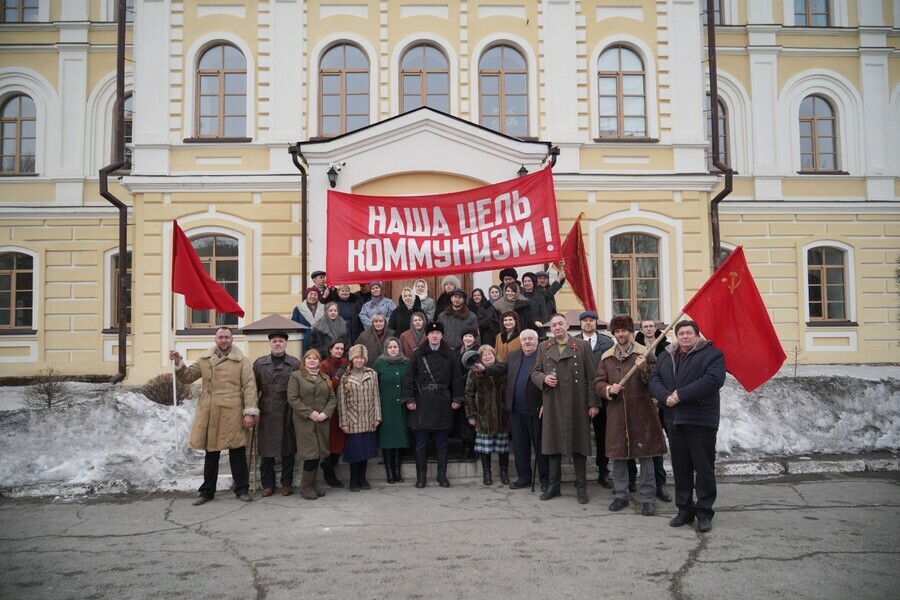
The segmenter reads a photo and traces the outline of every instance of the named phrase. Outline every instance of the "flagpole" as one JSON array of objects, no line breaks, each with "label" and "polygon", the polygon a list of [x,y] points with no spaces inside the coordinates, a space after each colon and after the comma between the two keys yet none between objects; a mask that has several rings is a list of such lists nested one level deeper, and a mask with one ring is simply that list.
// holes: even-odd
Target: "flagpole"
[{"label": "flagpole", "polygon": [[[174,441],[174,449],[176,462],[178,459],[179,440],[178,431],[177,396],[176,363],[172,360],[172,383],[173,405]],[[172,291],[170,297],[170,316],[171,338],[171,349],[176,351],[176,343],[175,334],[176,330],[175,321],[175,292]]]},{"label": "flagpole", "polygon": [[[681,320],[685,313],[683,312],[669,324],[666,328],[653,342],[646,350],[643,356],[646,359],[659,343],[666,338],[666,336],[671,329]],[[635,364],[618,383],[622,387],[629,378],[640,368]],[[612,398],[616,398],[614,394]]]}]

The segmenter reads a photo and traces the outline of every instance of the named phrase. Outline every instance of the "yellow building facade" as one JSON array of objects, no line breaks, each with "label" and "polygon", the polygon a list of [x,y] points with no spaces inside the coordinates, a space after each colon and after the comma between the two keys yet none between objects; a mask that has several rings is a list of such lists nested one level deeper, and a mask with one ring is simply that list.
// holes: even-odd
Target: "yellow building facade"
[{"label": "yellow building facade", "polygon": [[[138,384],[169,368],[165,353],[172,346],[191,357],[210,345],[216,314],[191,311],[170,291],[172,222],[176,218],[211,271],[245,309],[235,342],[254,358],[267,350],[265,338],[241,332],[240,327],[273,313],[289,316],[303,289],[303,247],[308,248],[305,273],[324,266],[330,169],[340,191],[385,195],[441,193],[495,183],[552,163],[562,233],[581,212],[600,318],[623,312],[668,323],[712,272],[710,201],[722,187],[722,176],[710,171],[705,0],[508,0],[474,1],[128,0],[125,88],[129,169],[116,177],[110,191],[129,206],[128,239],[131,279],[127,380]],[[806,363],[897,363],[898,295],[894,277],[900,246],[900,73],[898,0],[716,0],[721,158],[735,170],[734,191],[719,205],[723,247],[742,246],[785,350]],[[5,11],[0,26],[0,110],[3,138],[0,189],[0,359],[5,376],[33,374],[48,365],[70,374],[115,374],[118,345],[114,286],[119,260],[117,213],[99,194],[98,170],[113,160],[117,3],[113,0],[34,0]],[[308,236],[302,237],[301,175],[287,150],[295,143],[308,178]],[[473,274],[473,286],[485,289],[497,279],[495,271]],[[560,310],[580,308],[566,287],[557,297]]]}]

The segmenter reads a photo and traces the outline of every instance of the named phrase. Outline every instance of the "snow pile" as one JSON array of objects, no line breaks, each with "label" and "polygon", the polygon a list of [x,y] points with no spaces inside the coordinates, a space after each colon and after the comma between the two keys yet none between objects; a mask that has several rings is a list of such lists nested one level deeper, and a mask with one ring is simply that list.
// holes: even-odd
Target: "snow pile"
[{"label": "snow pile", "polygon": [[[65,410],[51,411],[25,409],[0,413],[0,454],[5,458],[0,464],[0,487],[12,487],[57,482],[72,484],[91,484],[113,481],[124,481],[128,485],[144,488],[185,472],[202,472],[202,461],[186,446],[196,401],[178,407],[179,453],[174,452],[173,408],[155,404],[142,395],[129,391],[114,389],[96,399],[90,399],[85,393],[79,402]],[[20,396],[22,388],[6,389],[3,396]]]},{"label": "snow pile", "polygon": [[[196,403],[193,399],[178,407],[179,450],[174,450],[173,408],[157,405],[135,391],[94,384],[76,384],[79,401],[68,409],[57,411],[20,409],[24,388],[0,387],[0,489],[10,492],[10,488],[41,488],[43,495],[79,488],[86,492],[98,487],[121,490],[195,489],[202,473],[203,453],[190,450],[186,447]],[[719,454],[729,460],[747,461],[769,457],[819,453],[834,454],[900,450],[900,367],[821,367],[800,369],[799,377],[792,377],[793,369],[784,369],[773,379],[749,395],[730,376],[723,390],[718,445]],[[228,474],[227,457],[223,457],[220,473]]]}]

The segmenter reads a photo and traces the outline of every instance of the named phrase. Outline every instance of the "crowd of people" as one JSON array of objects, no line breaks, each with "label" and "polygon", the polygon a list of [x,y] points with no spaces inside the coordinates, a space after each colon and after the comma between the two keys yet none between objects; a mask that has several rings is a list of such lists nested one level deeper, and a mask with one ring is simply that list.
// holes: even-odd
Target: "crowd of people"
[{"label": "crowd of people", "polygon": [[[463,460],[480,460],[484,486],[494,485],[493,454],[497,455],[500,483],[515,490],[539,485],[543,502],[560,496],[563,457],[573,462],[577,502],[589,503],[586,464],[594,442],[599,485],[614,492],[609,511],[622,511],[637,492],[643,516],[654,516],[656,499],[671,503],[662,457],[670,450],[678,514],[669,522],[674,528],[697,521],[700,532],[710,531],[715,497],[715,441],[719,417],[719,390],[724,383],[725,369],[723,354],[700,336],[696,323],[681,320],[674,328],[676,343],[670,343],[650,318],[636,325],[628,315],[615,315],[608,324],[611,336],[598,331],[598,313],[586,310],[579,317],[580,331],[572,336],[567,318],[556,310],[555,295],[566,280],[562,270],[552,284],[547,272],[518,274],[514,269],[503,269],[500,284],[466,293],[454,275],[443,278],[439,297],[432,299],[424,279],[402,289],[396,302],[384,296],[382,282],[374,281],[353,292],[349,286],[327,287],[325,273],[317,270],[291,318],[307,327],[301,359],[286,354],[288,333],[276,330],[269,334],[270,353],[251,363],[234,345],[231,329],[218,328],[215,345],[188,367],[178,352],[170,351],[179,382],[203,381],[189,446],[206,451],[203,482],[195,506],[214,498],[220,451],[228,449],[236,497],[251,502],[246,451],[249,430],[256,426],[262,496],[292,495],[295,463],[301,462],[300,496],[311,501],[326,495],[317,473],[332,488],[345,487],[334,470],[340,460],[349,465],[349,492],[372,489],[367,479],[368,462],[381,453],[387,484],[404,483],[400,456],[413,446],[417,489],[428,485],[428,446],[435,443],[437,485],[446,488],[450,431],[456,431],[464,446]],[[510,445],[514,454],[515,480],[511,481],[509,469]],[[276,463],[280,461],[280,477],[276,483]]]}]

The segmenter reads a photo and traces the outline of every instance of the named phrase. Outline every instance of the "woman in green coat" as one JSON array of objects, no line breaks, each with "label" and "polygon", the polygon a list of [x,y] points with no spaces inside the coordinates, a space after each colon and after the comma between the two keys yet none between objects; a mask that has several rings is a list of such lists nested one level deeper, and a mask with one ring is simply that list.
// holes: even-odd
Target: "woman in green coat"
[{"label": "woman in green coat", "polygon": [[390,337],[385,341],[384,352],[376,361],[373,367],[378,375],[382,416],[382,422],[378,430],[379,446],[382,450],[388,483],[403,482],[400,464],[401,450],[410,447],[406,422],[407,417],[405,405],[401,403],[403,383],[409,359],[402,353],[399,340],[395,337]]},{"label": "woman in green coat", "polygon": [[303,355],[300,370],[292,373],[288,385],[287,399],[293,410],[293,419],[297,441],[297,459],[303,461],[303,469],[301,479],[300,494],[303,498],[312,500],[325,495],[325,491],[315,485],[320,460],[329,456],[329,421],[336,407],[336,397],[329,377],[320,371],[321,357],[317,349],[310,349]]}]

